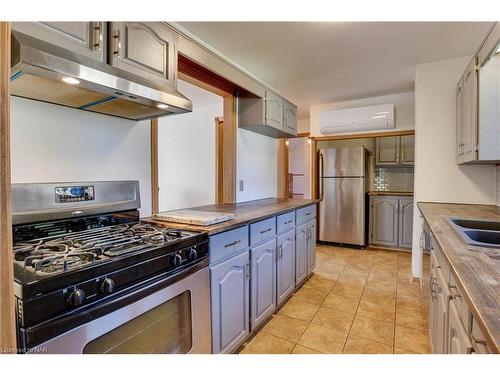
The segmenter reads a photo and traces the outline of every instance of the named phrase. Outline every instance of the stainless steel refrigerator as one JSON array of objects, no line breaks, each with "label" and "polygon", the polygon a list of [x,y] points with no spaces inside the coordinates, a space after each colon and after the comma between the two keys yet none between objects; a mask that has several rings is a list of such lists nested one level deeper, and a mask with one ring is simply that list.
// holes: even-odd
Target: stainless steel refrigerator
[{"label": "stainless steel refrigerator", "polygon": [[367,211],[366,200],[367,185],[366,181],[367,173],[367,151],[364,147],[319,149],[319,186],[320,210],[319,241],[356,245],[361,247],[366,245],[367,231],[367,224],[366,215]]}]

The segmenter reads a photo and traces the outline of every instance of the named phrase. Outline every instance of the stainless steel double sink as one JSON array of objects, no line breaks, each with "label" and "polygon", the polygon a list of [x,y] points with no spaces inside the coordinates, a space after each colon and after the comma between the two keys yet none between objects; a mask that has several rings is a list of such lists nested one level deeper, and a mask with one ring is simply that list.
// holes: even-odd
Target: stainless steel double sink
[{"label": "stainless steel double sink", "polygon": [[493,248],[500,248],[500,221],[487,221],[456,218],[449,218],[448,221],[454,229],[463,239],[469,245]]}]

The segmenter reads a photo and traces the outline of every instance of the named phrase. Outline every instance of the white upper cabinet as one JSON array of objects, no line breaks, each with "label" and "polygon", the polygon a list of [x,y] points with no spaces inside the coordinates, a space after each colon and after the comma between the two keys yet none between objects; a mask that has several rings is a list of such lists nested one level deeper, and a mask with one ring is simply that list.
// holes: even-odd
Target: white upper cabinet
[{"label": "white upper cabinet", "polygon": [[500,28],[497,22],[487,36],[477,53],[469,64],[457,85],[456,102],[456,158],[457,164],[472,163],[498,163],[500,159]]}]

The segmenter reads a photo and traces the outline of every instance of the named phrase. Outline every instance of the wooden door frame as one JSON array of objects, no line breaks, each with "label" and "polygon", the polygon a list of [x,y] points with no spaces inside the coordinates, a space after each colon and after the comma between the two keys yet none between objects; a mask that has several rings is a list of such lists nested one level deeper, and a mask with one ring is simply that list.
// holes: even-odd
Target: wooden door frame
[{"label": "wooden door frame", "polygon": [[[216,133],[216,154],[215,203],[236,203],[236,150],[237,125],[236,104],[236,92],[242,90],[231,82],[179,53],[178,78],[189,83],[223,97],[223,116],[215,129]],[[158,213],[159,208],[159,187],[158,164],[158,120],[154,118],[151,122],[151,178],[152,214]]]},{"label": "wooden door frame", "polygon": [[277,146],[277,198],[289,198],[289,185],[290,187],[289,178],[289,149],[288,147],[289,139],[302,138],[309,137],[310,133],[308,132],[303,132],[292,138],[282,138],[278,139]]},{"label": "wooden door frame", "polygon": [[14,299],[13,251],[12,246],[12,222],[11,189],[10,132],[10,51],[11,46],[10,39],[10,22],[0,22],[0,138],[0,260],[0,353],[16,353],[16,333]]}]

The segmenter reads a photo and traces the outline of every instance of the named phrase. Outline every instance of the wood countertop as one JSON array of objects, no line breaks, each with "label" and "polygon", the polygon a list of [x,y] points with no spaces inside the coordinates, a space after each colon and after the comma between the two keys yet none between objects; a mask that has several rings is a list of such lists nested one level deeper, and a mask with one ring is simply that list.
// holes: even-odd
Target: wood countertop
[{"label": "wood countertop", "polygon": [[412,192],[400,192],[382,191],[370,191],[368,194],[371,196],[412,196],[415,194]]},{"label": "wood countertop", "polygon": [[196,231],[203,231],[211,235],[264,219],[275,215],[317,203],[320,200],[277,198],[267,198],[257,200],[233,204],[218,204],[189,208],[189,209],[230,213],[235,215],[234,219],[208,226],[203,226],[162,221],[150,217],[141,219],[141,221],[153,223],[159,225]]},{"label": "wood countertop", "polygon": [[480,327],[490,347],[493,352],[500,353],[500,258],[490,258],[486,253],[492,250],[480,247],[467,245],[455,231],[447,221],[449,217],[454,217],[483,220],[500,220],[500,207],[489,205],[475,205],[434,203],[418,202],[418,206],[447,260],[454,277],[459,285],[465,293],[465,297],[474,316],[478,321]]}]

